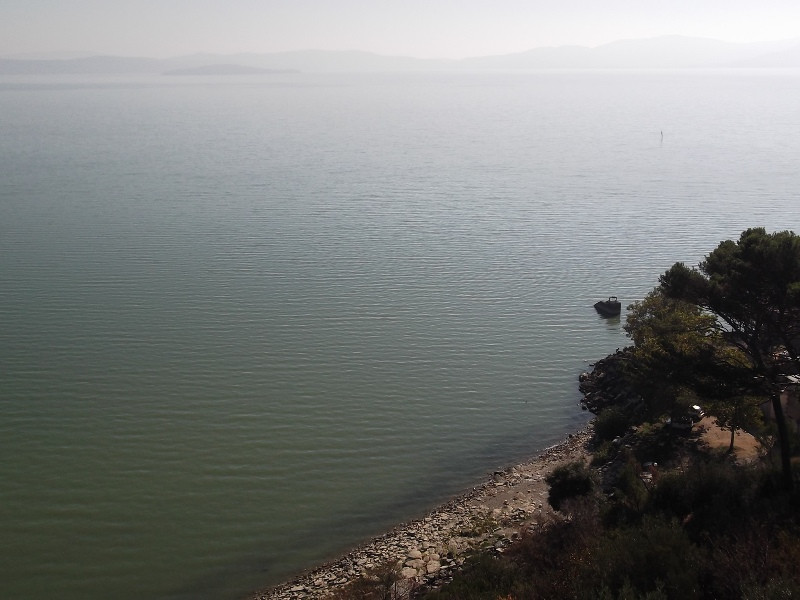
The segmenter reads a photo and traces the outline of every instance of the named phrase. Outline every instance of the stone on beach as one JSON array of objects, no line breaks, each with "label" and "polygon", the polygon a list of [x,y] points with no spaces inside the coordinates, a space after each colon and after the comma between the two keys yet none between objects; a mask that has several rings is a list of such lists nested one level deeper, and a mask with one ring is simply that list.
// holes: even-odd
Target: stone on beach
[{"label": "stone on beach", "polygon": [[434,510],[424,518],[401,525],[352,551],[338,560],[310,571],[288,583],[257,594],[253,598],[259,600],[301,600],[323,597],[335,589],[386,565],[396,565],[398,575],[409,590],[420,584],[432,585],[449,579],[454,569],[463,564],[465,556],[471,549],[489,545],[501,553],[509,544],[511,539],[518,537],[520,530],[540,521],[543,515],[552,509],[544,503],[548,490],[543,476],[563,462],[585,459],[587,454],[585,446],[592,433],[588,425],[583,431],[570,437],[562,443],[546,450],[536,458],[511,468],[492,473],[486,482]]}]

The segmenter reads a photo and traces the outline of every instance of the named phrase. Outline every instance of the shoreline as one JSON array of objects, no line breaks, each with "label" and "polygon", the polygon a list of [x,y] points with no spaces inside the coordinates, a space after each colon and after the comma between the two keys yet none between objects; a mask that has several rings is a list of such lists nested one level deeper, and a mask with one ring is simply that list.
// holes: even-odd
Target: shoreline
[{"label": "shoreline", "polygon": [[[595,423],[593,419],[577,431],[568,435],[562,441],[519,463],[488,475],[484,481],[431,510],[422,518],[399,524],[387,532],[371,539],[333,560],[303,571],[284,583],[250,594],[248,600],[302,600],[327,597],[344,598],[341,588],[365,578],[395,581],[392,598],[409,598],[413,591],[438,587],[450,581],[472,551],[502,554],[507,547],[526,532],[533,531],[558,517],[547,501],[549,490],[545,477],[561,464],[576,461],[591,462]],[[580,375],[580,390],[584,397],[582,405],[596,415],[606,407],[638,401],[621,375],[619,364],[625,354],[619,350],[594,364],[591,372]],[[706,416],[697,423],[690,435],[680,435],[676,454],[664,467],[682,465],[692,453],[703,452],[707,453],[726,449],[731,439],[729,430],[723,430],[713,417]],[[761,454],[760,444],[751,434],[738,430],[734,437],[734,457],[738,463],[756,462]],[[603,480],[618,471],[617,467],[630,458],[624,451],[611,456],[598,472]],[[637,427],[632,427],[619,442],[628,448],[635,444]],[[640,475],[645,481],[650,473],[642,471]]]},{"label": "shoreline", "polygon": [[548,487],[545,476],[558,465],[576,460],[589,460],[587,445],[592,436],[593,426],[592,422],[528,460],[493,473],[485,481],[431,510],[424,517],[399,524],[387,532],[363,543],[338,558],[303,571],[284,583],[250,594],[248,600],[302,600],[322,597],[388,564],[396,564],[400,573],[402,586],[409,590],[447,580],[460,565],[472,549],[493,547],[499,553],[519,534],[520,530],[544,522],[555,513],[547,502]]}]

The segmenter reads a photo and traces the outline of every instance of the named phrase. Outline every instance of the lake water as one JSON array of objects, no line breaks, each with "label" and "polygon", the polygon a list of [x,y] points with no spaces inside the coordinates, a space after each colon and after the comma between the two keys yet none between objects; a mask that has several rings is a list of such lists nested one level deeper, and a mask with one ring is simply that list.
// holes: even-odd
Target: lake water
[{"label": "lake water", "polygon": [[486,472],[539,452],[587,421],[578,406],[577,376],[593,361],[627,343],[619,320],[598,319],[591,304],[614,293],[626,304],[643,296],[675,260],[695,264],[718,243],[752,226],[799,231],[800,71],[783,71],[567,72],[199,78],[7,78],[0,80],[0,577],[0,596],[6,599],[234,599],[329,557],[478,483]]}]

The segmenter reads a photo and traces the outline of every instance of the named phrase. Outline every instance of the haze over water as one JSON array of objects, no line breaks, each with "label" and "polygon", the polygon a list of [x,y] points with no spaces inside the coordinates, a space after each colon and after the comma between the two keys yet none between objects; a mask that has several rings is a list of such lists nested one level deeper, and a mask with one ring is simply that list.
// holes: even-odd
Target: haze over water
[{"label": "haze over water", "polygon": [[559,441],[589,417],[578,409],[577,377],[590,363],[626,344],[620,321],[599,319],[592,303],[614,293],[626,304],[645,295],[675,260],[695,264],[718,243],[751,226],[798,231],[800,74],[798,70],[389,75],[78,79],[6,78],[0,81],[0,523],[0,595],[4,598],[234,598],[321,561],[478,483],[484,474]]}]

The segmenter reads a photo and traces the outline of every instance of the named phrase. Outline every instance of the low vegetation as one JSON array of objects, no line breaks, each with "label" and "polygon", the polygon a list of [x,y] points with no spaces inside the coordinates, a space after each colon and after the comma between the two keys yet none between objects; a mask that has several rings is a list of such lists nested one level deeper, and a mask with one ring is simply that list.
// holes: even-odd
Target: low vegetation
[{"label": "low vegetation", "polygon": [[589,495],[594,487],[591,474],[583,462],[573,462],[555,468],[546,478],[549,487],[548,502],[555,510],[560,510],[568,501]]},{"label": "low vegetation", "polygon": [[[557,496],[563,516],[525,533],[522,539],[500,556],[476,555],[449,585],[422,596],[429,600],[577,598],[586,600],[637,599],[735,598],[772,599],[800,597],[800,513],[796,509],[798,498],[783,490],[774,472],[759,466],[738,466],[725,457],[710,456],[695,459],[684,469],[665,473],[654,485],[645,485],[634,468],[628,470],[632,477],[622,474],[612,494],[600,494],[595,485],[588,494],[583,487],[569,487],[580,492],[567,497]],[[570,481],[586,467],[570,465],[564,472]],[[553,479],[558,483],[566,479],[563,475]]]}]

